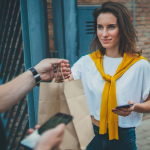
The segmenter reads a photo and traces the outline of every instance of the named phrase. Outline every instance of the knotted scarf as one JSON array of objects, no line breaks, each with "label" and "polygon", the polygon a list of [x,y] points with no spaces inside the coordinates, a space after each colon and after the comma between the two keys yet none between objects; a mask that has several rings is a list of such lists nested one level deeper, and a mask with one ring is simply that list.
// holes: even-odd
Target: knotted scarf
[{"label": "knotted scarf", "polygon": [[125,53],[124,53],[122,62],[120,63],[114,76],[110,76],[109,74],[105,74],[103,67],[103,57],[98,49],[97,51],[92,53],[93,54],[89,54],[93,61],[94,61],[98,71],[99,71],[102,77],[105,81],[104,89],[103,89],[101,106],[100,113],[100,123],[99,134],[103,134],[107,133],[107,124],[108,122],[109,140],[117,139],[116,140],[120,139],[119,138],[118,133],[118,115],[112,112],[112,109],[116,107],[117,107],[116,90],[116,86],[115,81],[121,77],[129,68],[131,66],[138,61],[142,59],[148,60],[147,59],[141,56],[136,56],[134,57]]}]

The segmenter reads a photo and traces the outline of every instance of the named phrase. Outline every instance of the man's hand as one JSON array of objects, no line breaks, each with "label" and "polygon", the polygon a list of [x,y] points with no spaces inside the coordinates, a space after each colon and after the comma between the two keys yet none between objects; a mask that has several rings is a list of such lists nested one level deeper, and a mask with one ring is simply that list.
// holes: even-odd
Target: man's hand
[{"label": "man's hand", "polygon": [[133,103],[133,106],[129,107],[131,108],[126,108],[114,109],[116,108],[112,109],[112,112],[118,115],[123,116],[125,117],[130,115],[133,110],[134,112],[135,105],[136,103],[132,100],[131,100],[127,103],[129,104]]},{"label": "man's hand", "polygon": [[38,141],[36,145],[35,150],[59,150],[59,147],[62,141],[64,135],[65,125],[63,124],[61,124],[59,125],[53,129],[48,130],[42,134],[42,135]]},{"label": "man's hand", "polygon": [[[48,130],[43,133],[38,141],[36,145],[35,150],[59,150],[59,147],[62,141],[64,135],[65,125],[63,124],[61,124],[59,125],[53,129]],[[29,129],[28,132],[30,134],[35,130],[33,129]],[[38,125],[36,125],[35,128],[36,129],[40,128],[40,126]]]},{"label": "man's hand", "polygon": [[[34,67],[40,75],[42,81],[46,81],[50,80],[55,77],[56,77],[56,73],[54,73],[54,64],[57,72],[58,65],[61,64],[63,74],[66,79],[67,77],[70,73],[70,67],[69,69],[70,65],[68,64],[69,62],[70,61],[63,59],[45,59],[43,60],[38,64]],[[61,69],[59,69],[58,78],[63,79],[62,76]]]}]

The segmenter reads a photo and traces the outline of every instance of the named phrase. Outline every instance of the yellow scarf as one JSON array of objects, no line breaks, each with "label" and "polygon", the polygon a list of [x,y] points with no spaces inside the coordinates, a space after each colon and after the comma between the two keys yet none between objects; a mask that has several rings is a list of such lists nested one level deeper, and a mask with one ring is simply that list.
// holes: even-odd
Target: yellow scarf
[{"label": "yellow scarf", "polygon": [[103,57],[98,49],[97,51],[92,53],[93,54],[89,54],[92,59],[95,63],[96,66],[102,77],[105,81],[104,89],[103,89],[101,106],[100,115],[100,127],[99,134],[103,134],[107,133],[107,123],[108,121],[109,136],[109,140],[113,140],[114,139],[118,140],[119,139],[118,134],[118,115],[112,112],[112,109],[116,107],[117,105],[116,92],[116,88],[115,81],[121,77],[128,69],[128,68],[141,59],[143,59],[147,60],[147,59],[141,56],[139,57],[134,57],[130,56],[125,53],[124,54],[123,59],[120,65],[119,65],[115,74],[113,77],[108,74],[105,74],[103,67]]}]

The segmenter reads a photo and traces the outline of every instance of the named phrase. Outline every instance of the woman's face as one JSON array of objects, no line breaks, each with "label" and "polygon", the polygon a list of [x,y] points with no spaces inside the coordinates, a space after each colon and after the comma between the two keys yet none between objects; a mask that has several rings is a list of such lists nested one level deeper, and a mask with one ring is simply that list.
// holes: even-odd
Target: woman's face
[{"label": "woman's face", "polygon": [[102,13],[98,16],[97,21],[97,35],[99,39],[100,42],[104,48],[109,49],[117,49],[118,51],[119,47],[120,39],[119,28],[117,22],[117,18],[111,13]]}]

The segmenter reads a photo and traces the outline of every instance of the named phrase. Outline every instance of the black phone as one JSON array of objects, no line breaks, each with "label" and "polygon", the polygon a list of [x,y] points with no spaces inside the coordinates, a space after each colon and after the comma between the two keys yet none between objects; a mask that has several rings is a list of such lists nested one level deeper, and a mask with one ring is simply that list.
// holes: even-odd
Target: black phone
[{"label": "black phone", "polygon": [[73,117],[70,115],[65,114],[61,113],[58,113],[56,114],[52,117],[38,129],[36,130],[20,142],[21,145],[30,149],[34,149],[36,144],[40,137],[43,132],[49,129],[56,127],[58,124],[63,123],[67,125],[68,123],[72,121]]},{"label": "black phone", "polygon": [[114,109],[126,108],[129,108],[134,104],[132,103],[133,104],[127,104],[118,106]]}]

